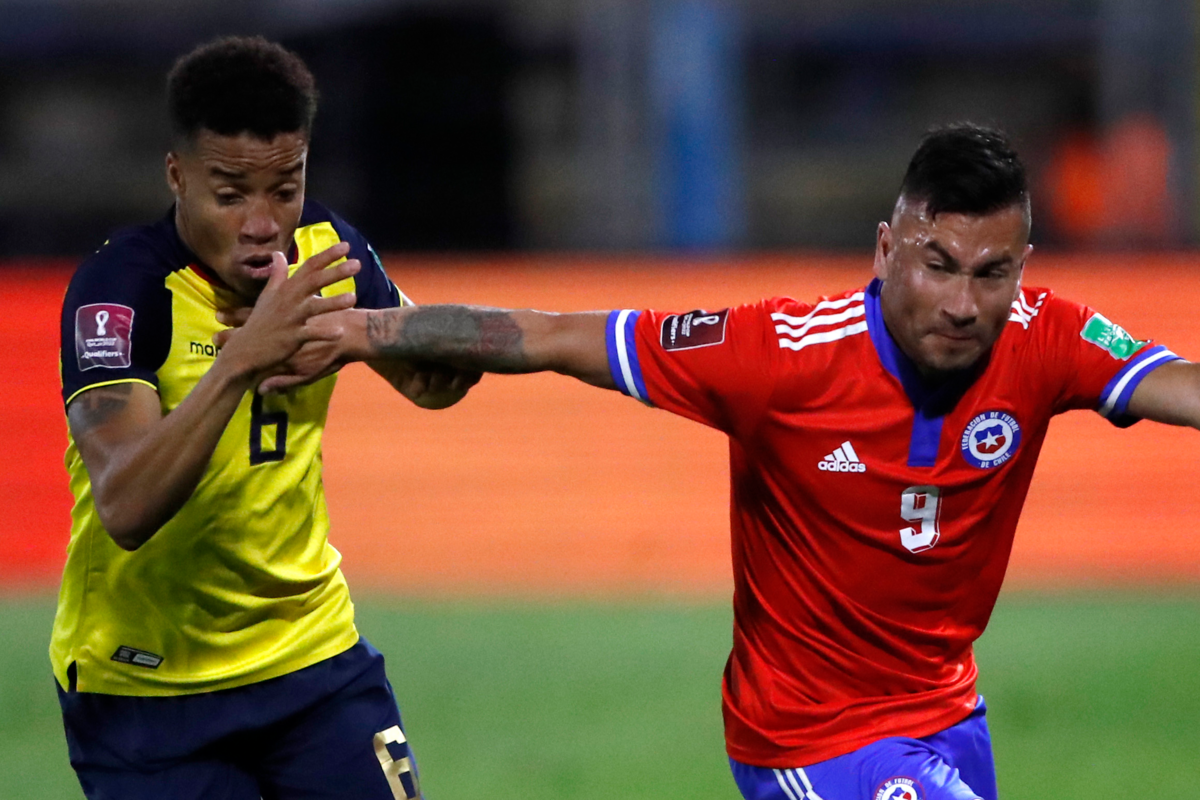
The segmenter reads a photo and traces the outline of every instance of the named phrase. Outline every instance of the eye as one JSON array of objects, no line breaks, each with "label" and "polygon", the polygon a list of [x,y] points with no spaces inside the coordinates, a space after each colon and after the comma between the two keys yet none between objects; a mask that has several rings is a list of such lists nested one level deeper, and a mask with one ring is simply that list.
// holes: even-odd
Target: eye
[{"label": "eye", "polygon": [[241,200],[241,195],[232,192],[217,193],[217,203],[221,206],[230,206],[235,204]]},{"label": "eye", "polygon": [[297,196],[297,190],[289,188],[290,189],[281,189],[275,195],[280,202],[287,203],[293,202]]}]

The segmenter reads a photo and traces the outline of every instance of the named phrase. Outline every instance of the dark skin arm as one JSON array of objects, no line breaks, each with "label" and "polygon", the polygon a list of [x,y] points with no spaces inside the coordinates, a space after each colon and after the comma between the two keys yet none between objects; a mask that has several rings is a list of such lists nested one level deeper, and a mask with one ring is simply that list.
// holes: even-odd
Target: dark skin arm
[{"label": "dark skin arm", "polygon": [[[345,334],[334,347],[338,352],[334,360],[434,362],[469,371],[513,374],[551,371],[574,377],[591,385],[609,389],[616,388],[609,371],[605,335],[607,311],[559,314],[528,310],[511,310],[461,305],[429,305],[376,311],[354,310],[330,316],[328,322],[342,328]],[[304,363],[292,363],[293,374],[274,377],[263,383],[263,390],[274,391],[310,381],[328,367],[327,355]]]},{"label": "dark skin arm", "polygon": [[316,294],[321,288],[358,272],[359,262],[351,260],[325,270],[329,263],[345,255],[347,247],[336,246],[308,260],[289,279],[283,254],[276,254],[272,275],[243,328],[229,338],[209,370],[177,408],[163,416],[157,391],[145,384],[124,383],[90,389],[74,397],[67,410],[69,428],[89,475],[99,519],[119,547],[133,551],[142,545],[181,508],[196,488],[229,421],[247,391],[283,369],[284,362],[307,341],[334,341],[343,334],[337,324],[309,325],[314,315],[346,309],[354,304],[353,293],[323,299]]}]

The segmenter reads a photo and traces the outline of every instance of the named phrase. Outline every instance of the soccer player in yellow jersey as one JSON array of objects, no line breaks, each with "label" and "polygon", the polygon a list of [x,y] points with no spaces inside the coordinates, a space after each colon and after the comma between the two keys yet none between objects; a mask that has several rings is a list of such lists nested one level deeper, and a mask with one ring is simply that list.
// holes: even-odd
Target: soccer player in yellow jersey
[{"label": "soccer player in yellow jersey", "polygon": [[[76,271],[63,304],[61,367],[70,438],[66,459],[73,495],[72,530],[50,650],[72,763],[88,798],[246,798],[416,798],[421,791],[381,655],[358,635],[338,553],[327,542],[328,520],[322,488],[320,442],[336,375],[279,396],[263,397],[254,390],[263,379],[283,370],[301,345],[319,339],[331,346],[339,331],[316,332],[311,317],[351,307],[382,309],[406,304],[363,236],[330,211],[305,198],[305,169],[317,95],[312,76],[297,56],[266,40],[231,38],[207,44],[179,60],[168,78],[168,103],[175,139],[165,165],[176,203],[159,222],[117,233]],[[371,366],[417,406],[440,409],[460,400],[479,373],[421,369],[393,361]],[[218,349],[212,342],[221,308],[253,305],[249,320]]]}]

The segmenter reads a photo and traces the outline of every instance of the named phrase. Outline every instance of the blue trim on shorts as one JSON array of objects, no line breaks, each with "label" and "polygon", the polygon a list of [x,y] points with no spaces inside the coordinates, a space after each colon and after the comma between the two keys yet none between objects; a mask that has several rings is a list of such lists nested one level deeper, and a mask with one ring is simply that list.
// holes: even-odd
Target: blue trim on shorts
[{"label": "blue trim on shorts", "polygon": [[997,800],[996,778],[989,731],[986,722],[986,704],[980,695],[975,709],[966,719],[940,732],[918,739],[903,737],[885,738],[850,753],[815,764],[789,769],[776,769],[749,765],[729,759],[734,778],[745,800]]}]

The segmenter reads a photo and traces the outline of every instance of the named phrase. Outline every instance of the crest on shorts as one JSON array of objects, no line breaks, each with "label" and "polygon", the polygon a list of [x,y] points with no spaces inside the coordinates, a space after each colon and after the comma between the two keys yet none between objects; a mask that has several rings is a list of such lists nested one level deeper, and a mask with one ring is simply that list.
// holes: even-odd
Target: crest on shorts
[{"label": "crest on shorts", "polygon": [[972,466],[982,469],[988,469],[1002,465],[1014,456],[1021,442],[1021,428],[1017,420],[1010,414],[1000,411],[988,411],[978,415],[969,422],[963,432],[960,445],[965,460]]},{"label": "crest on shorts", "polygon": [[884,782],[879,788],[874,796],[874,800],[921,800],[921,786],[916,780],[905,777],[895,777]]}]

